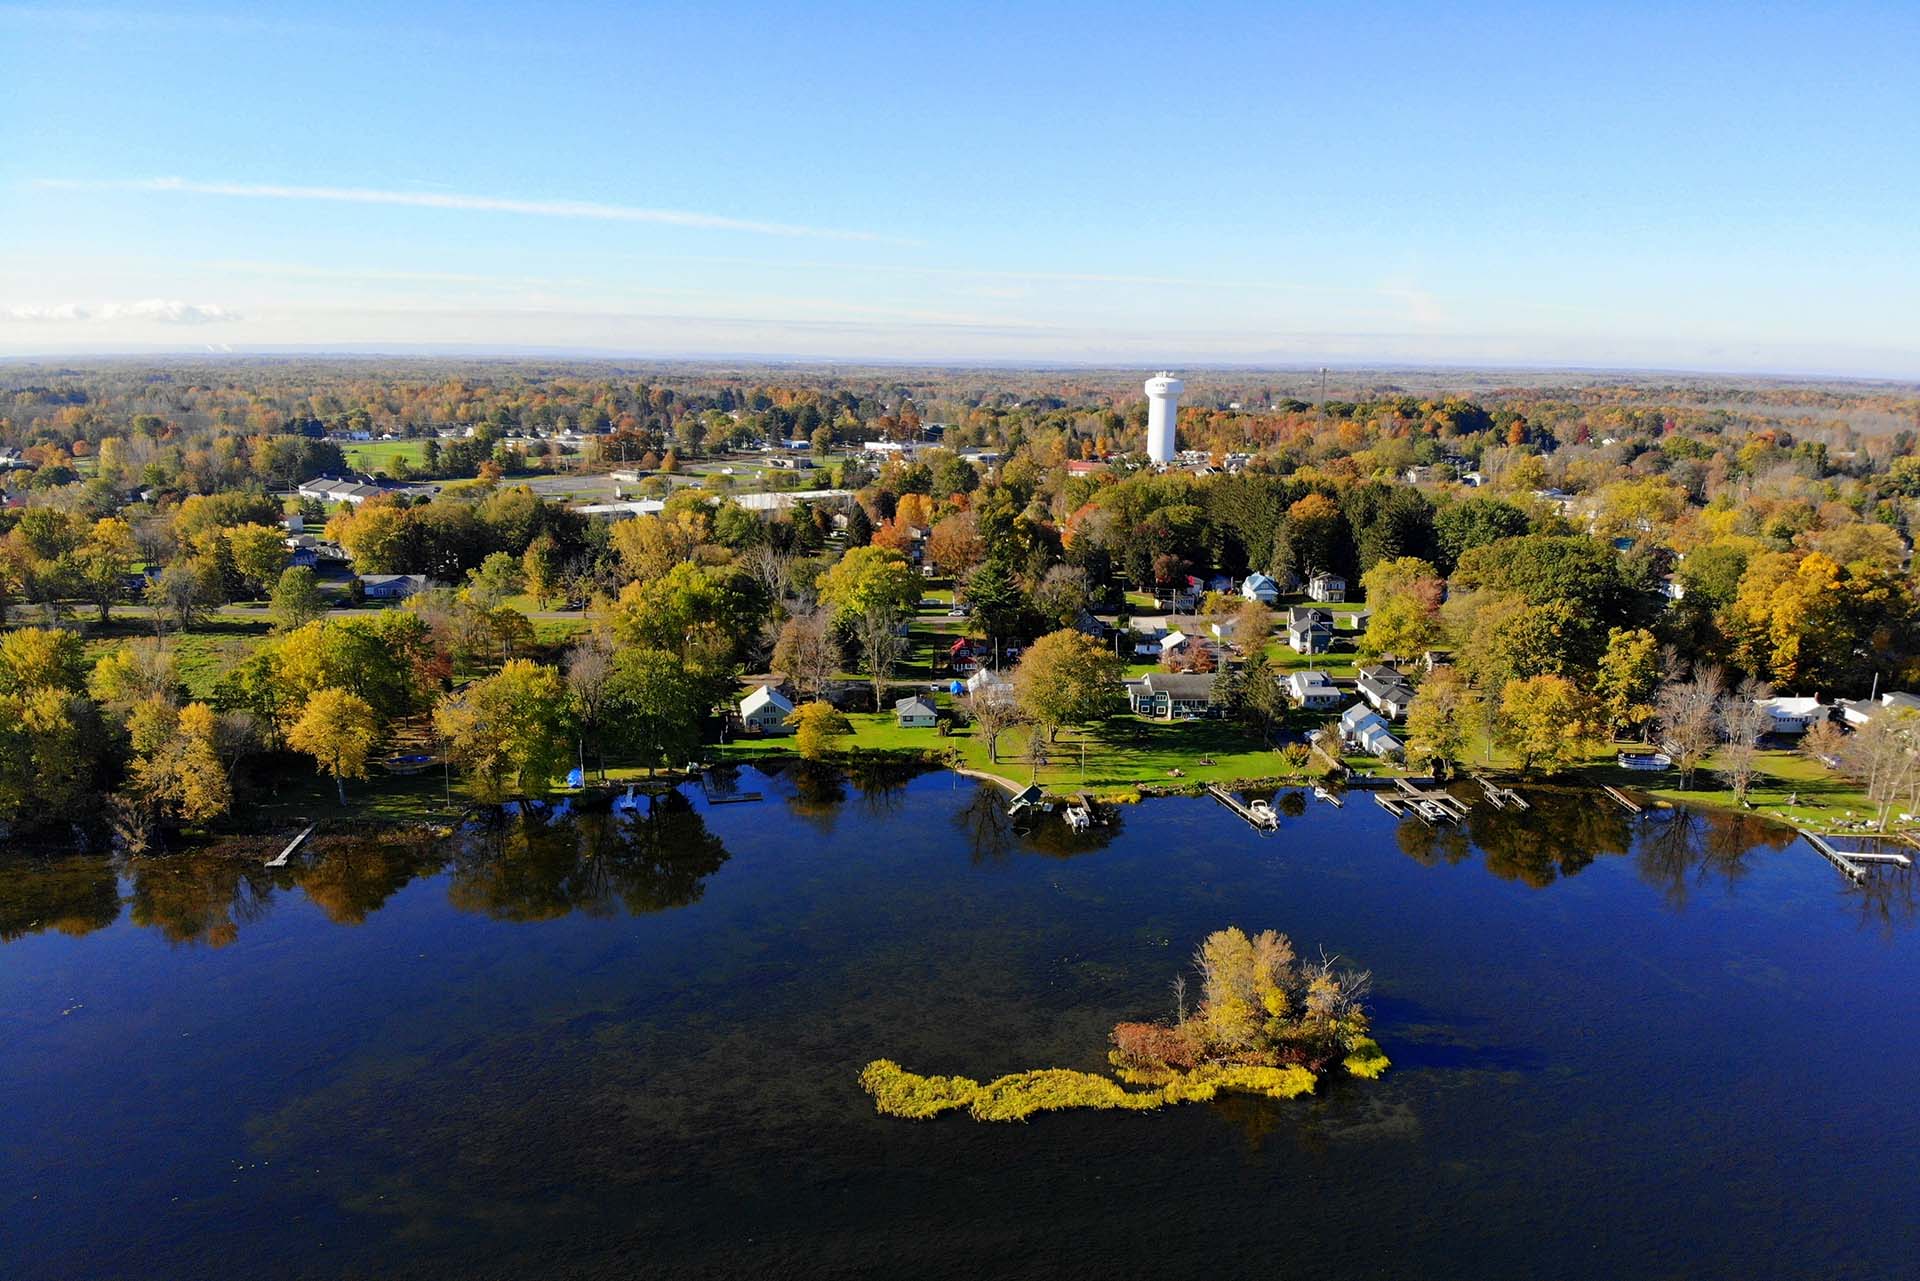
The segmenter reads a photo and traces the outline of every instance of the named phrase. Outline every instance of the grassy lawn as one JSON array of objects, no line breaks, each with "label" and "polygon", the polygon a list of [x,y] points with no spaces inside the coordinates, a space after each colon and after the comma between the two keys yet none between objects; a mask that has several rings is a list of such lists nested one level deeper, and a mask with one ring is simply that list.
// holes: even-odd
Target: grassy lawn
[{"label": "grassy lawn", "polygon": [[[194,699],[210,698],[214,685],[234,666],[246,658],[271,632],[272,624],[263,611],[253,614],[223,611],[186,633],[170,633],[166,639],[174,652],[177,671]],[[129,639],[154,637],[152,626],[145,618],[119,616],[107,625],[91,624],[84,647],[89,663],[94,662]]]},{"label": "grassy lawn", "polygon": [[[1238,725],[1216,720],[1165,722],[1124,715],[1087,731],[1063,730],[1049,751],[1050,762],[1037,771],[1037,781],[1055,792],[1129,793],[1141,786],[1179,786],[1281,776],[1287,769],[1278,751],[1262,745],[1257,735]],[[838,751],[904,751],[951,755],[958,764],[1025,785],[1036,773],[1023,758],[1028,740],[1025,727],[1009,731],[1000,738],[997,763],[989,761],[986,743],[965,726],[943,737],[934,729],[902,729],[891,712],[848,716],[854,732],[836,743]],[[744,740],[728,745],[727,755],[740,758],[792,752],[796,746],[790,738]],[[945,709],[952,701],[944,694],[933,700]]]},{"label": "grassy lawn", "polygon": [[417,475],[424,467],[426,439],[409,439],[405,440],[379,441],[343,445],[343,453],[350,467],[363,471],[374,472],[390,469],[394,459],[404,457]]},{"label": "grassy lawn", "polygon": [[[1794,751],[1775,750],[1760,752],[1757,776],[1749,790],[1747,810],[1818,830],[1877,817],[1877,810],[1858,787]],[[1613,749],[1572,775],[1594,786],[1609,785],[1646,794],[1661,801],[1728,808],[1743,808],[1717,767],[1719,758],[1709,757],[1705,767],[1695,772],[1691,787],[1682,787],[1678,770],[1645,773],[1619,768]],[[1638,745],[1621,744],[1619,750],[1646,750]],[[1893,827],[1902,807],[1895,805]]]}]

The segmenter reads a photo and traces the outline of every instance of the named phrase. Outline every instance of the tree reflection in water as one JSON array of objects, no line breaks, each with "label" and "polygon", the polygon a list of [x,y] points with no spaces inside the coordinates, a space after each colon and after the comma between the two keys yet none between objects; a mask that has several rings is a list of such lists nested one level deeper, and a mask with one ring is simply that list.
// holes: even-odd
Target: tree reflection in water
[{"label": "tree reflection in water", "polygon": [[1757,848],[1783,849],[1799,838],[1792,828],[1748,815],[1724,811],[1675,810],[1657,811],[1644,826],[1636,851],[1636,862],[1641,879],[1661,892],[1669,907],[1683,908],[1694,888],[1716,881],[1729,889],[1749,873],[1748,855]]},{"label": "tree reflection in water", "polygon": [[110,925],[118,918],[121,906],[116,873],[111,863],[97,856],[75,855],[64,857],[0,862],[0,944],[47,930],[78,937]]},{"label": "tree reflection in water", "polygon": [[[161,857],[134,857],[126,861],[132,888],[130,916],[135,924],[158,929],[169,942],[225,947],[237,940],[241,926],[266,918],[277,883],[276,870],[264,867],[257,857],[243,859],[221,849]],[[277,875],[291,877],[284,868]]]},{"label": "tree reflection in water", "polygon": [[298,887],[336,925],[359,925],[416,877],[439,873],[447,861],[438,841],[426,833],[397,833],[378,837],[323,838],[305,847],[294,874]]},{"label": "tree reflection in water", "polygon": [[973,790],[963,805],[956,811],[953,822],[967,836],[970,860],[974,864],[1003,861],[1018,849],[1061,859],[1106,849],[1120,834],[1125,824],[1118,806],[1107,805],[1101,812],[1101,820],[1082,833],[1071,830],[1059,805],[1053,812],[1028,811],[1017,821],[1006,813],[1009,803],[1007,791],[993,784],[969,780]]},{"label": "tree reflection in water", "polygon": [[728,858],[725,848],[684,796],[673,790],[648,796],[643,809],[574,815],[562,821],[550,822],[524,815],[466,829],[455,838],[449,897],[454,906],[504,920],[536,922],[579,912],[606,916],[622,905],[629,913],[642,914],[690,904],[700,898],[705,882]]},{"label": "tree reflection in water", "polygon": [[1483,804],[1472,807],[1467,829],[1473,843],[1484,851],[1486,868],[1498,876],[1538,888],[1545,888],[1558,878],[1573,876],[1603,855],[1625,855],[1631,847],[1632,830],[1627,812],[1598,804],[1591,792],[1557,793],[1537,789],[1528,792],[1530,810],[1497,810]]}]

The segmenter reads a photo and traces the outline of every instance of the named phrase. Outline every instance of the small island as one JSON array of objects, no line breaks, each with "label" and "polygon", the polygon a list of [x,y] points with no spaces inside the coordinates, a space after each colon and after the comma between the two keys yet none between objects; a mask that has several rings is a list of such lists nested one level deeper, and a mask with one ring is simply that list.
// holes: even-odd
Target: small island
[{"label": "small island", "polygon": [[1174,979],[1175,1018],[1170,1022],[1122,1022],[1113,1028],[1109,1058],[1116,1078],[1069,1069],[1041,1069],[1005,1075],[983,1084],[962,1076],[924,1076],[907,1071],[890,1059],[874,1060],[861,1072],[860,1081],[881,1114],[920,1120],[963,1109],[981,1121],[1024,1121],[1038,1112],[1075,1109],[1146,1111],[1168,1104],[1211,1100],[1223,1091],[1286,1099],[1313,1092],[1321,1074],[1338,1063],[1349,1075],[1373,1080],[1390,1064],[1372,1036],[1364,1002],[1372,984],[1370,973],[1341,966],[1338,957],[1298,958],[1288,936],[1268,929],[1250,937],[1236,926],[1211,933],[1194,953],[1200,984],[1197,1004],[1189,1008],[1186,976]]}]

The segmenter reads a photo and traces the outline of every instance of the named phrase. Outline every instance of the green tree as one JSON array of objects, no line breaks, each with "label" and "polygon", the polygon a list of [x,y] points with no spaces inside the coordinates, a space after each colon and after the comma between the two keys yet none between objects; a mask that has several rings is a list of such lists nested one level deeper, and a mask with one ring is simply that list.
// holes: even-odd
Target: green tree
[{"label": "green tree", "polygon": [[519,592],[523,583],[521,565],[513,556],[504,552],[489,553],[478,568],[470,572],[465,590],[469,599],[481,608],[489,611],[503,607],[508,599]]},{"label": "green tree", "polygon": [[1435,670],[1422,684],[1408,711],[1407,724],[1407,759],[1428,768],[1437,779],[1447,779],[1467,756],[1473,730],[1482,722],[1476,694],[1452,666],[1444,666]]},{"label": "green tree", "polygon": [[868,546],[851,547],[820,579],[816,587],[821,599],[845,617],[858,617],[876,609],[896,619],[912,612],[920,597],[923,580],[901,554],[892,550]]},{"label": "green tree", "polygon": [[504,799],[508,776],[516,776],[520,790],[529,797],[545,797],[555,779],[565,772],[571,733],[567,693],[558,671],[520,658],[506,663],[500,671],[440,700],[434,711],[434,725],[446,746],[449,758],[463,768],[477,797],[492,804]]},{"label": "green tree", "polygon": [[706,683],[683,667],[675,653],[662,650],[626,649],[615,653],[607,690],[605,721],[620,746],[648,769],[677,760],[685,760],[698,744],[698,727],[712,705],[705,701]]},{"label": "green tree", "polygon": [[257,596],[265,594],[287,566],[289,554],[281,530],[259,524],[240,524],[227,529],[225,535],[235,569],[251,594]]},{"label": "green tree", "polygon": [[1081,725],[1101,719],[1116,711],[1123,691],[1121,665],[1104,646],[1077,630],[1065,629],[1042,636],[1022,655],[1013,677],[1016,704],[1027,719],[1045,730],[1047,739],[1054,739],[1063,725]]},{"label": "green tree", "polygon": [[1661,665],[1659,644],[1653,633],[1645,629],[1613,628],[1609,633],[1607,648],[1602,657],[1594,681],[1594,691],[1606,713],[1608,725],[1612,732],[1643,732],[1654,716],[1654,698],[1660,682]]},{"label": "green tree", "polygon": [[272,593],[270,611],[278,628],[284,631],[293,631],[322,616],[326,610],[326,603],[319,589],[314,571],[307,566],[291,566],[282,571]]},{"label": "green tree", "polygon": [[315,691],[308,699],[300,715],[287,733],[287,743],[295,750],[313,756],[319,769],[334,779],[340,805],[346,806],[345,778],[365,779],[368,760],[381,732],[376,712],[364,699],[342,688],[326,688]]}]

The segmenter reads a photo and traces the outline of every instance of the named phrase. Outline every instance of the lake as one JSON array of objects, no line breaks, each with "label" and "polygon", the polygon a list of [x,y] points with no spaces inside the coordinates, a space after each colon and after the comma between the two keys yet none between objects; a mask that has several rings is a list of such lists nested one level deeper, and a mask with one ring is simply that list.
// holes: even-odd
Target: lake
[{"label": "lake", "polygon": [[[795,767],[718,782],[764,799],[734,802],[690,784],[638,814],[501,822],[452,837],[323,838],[272,870],[269,838],[171,858],[0,861],[0,1272],[11,1278],[675,1276],[1126,1277],[1886,1277],[1915,1274],[1909,1200],[1920,1172],[1915,882],[1892,868],[1855,887],[1791,832],[1733,815],[1659,810],[1640,820],[1590,794],[1529,789],[1531,813],[1475,812],[1458,832],[1398,823],[1356,793],[1344,809],[1283,793],[1279,831],[1263,837],[1209,799],[1152,799],[1079,839],[1050,819],[1028,834],[1008,825],[1003,793],[946,772],[850,779]],[[1058,1113],[1021,1126],[879,1118],[855,1078],[868,1059],[977,1078],[1048,1065],[1100,1071],[1113,1022],[1171,1013],[1170,982],[1208,931],[1273,927],[1374,972],[1376,1034],[1395,1067],[1377,1083],[1328,1078],[1317,1097],[1288,1102],[1241,1098],[1146,1113]]]}]

